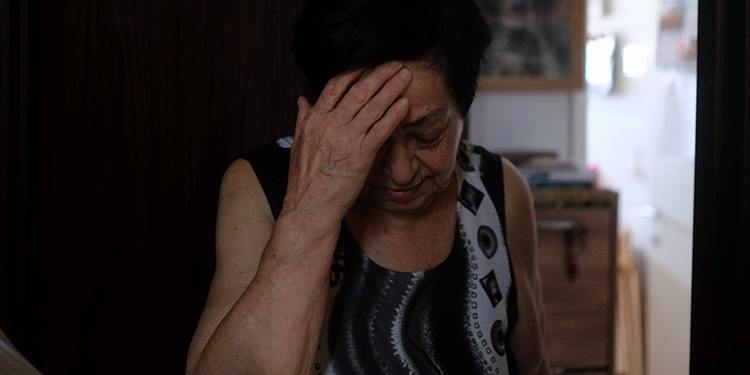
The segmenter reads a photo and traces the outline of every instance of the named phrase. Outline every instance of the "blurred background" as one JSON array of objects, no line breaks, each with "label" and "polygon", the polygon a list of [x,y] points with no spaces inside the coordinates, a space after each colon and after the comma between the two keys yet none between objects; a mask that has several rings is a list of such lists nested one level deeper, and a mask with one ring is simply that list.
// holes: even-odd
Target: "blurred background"
[{"label": "blurred background", "polygon": [[[190,339],[203,306],[213,270],[213,229],[219,184],[224,169],[239,153],[292,132],[296,98],[305,88],[290,51],[291,26],[304,0],[271,1],[207,0],[174,1],[116,0],[42,1],[1,0],[0,5],[1,86],[0,242],[0,328],[29,361],[44,373],[181,373]],[[687,374],[689,364],[694,171],[695,151],[697,0],[571,0],[567,1],[481,0],[480,4],[498,37],[491,51],[508,51],[484,70],[481,87],[469,116],[466,138],[514,161],[532,184],[539,219],[540,261],[548,311],[548,350],[556,373]]]},{"label": "blurred background", "polygon": [[[687,374],[689,370],[691,285],[697,76],[698,0],[587,0],[585,15],[585,89],[561,89],[552,84],[550,89],[522,89],[480,92],[470,114],[469,139],[508,157],[521,154],[521,171],[532,177],[540,226],[540,247],[545,293],[570,293],[563,302],[545,294],[552,335],[559,335],[549,349],[559,364],[558,369],[594,371],[604,363],[614,366],[619,373]],[[618,195],[607,205],[609,214],[596,213],[596,197],[577,198],[590,201],[572,204],[565,191],[552,191],[551,187],[575,184],[608,190]],[[564,260],[554,261],[564,249],[580,254],[581,280],[556,277],[555,272],[563,272]],[[620,310],[615,306],[617,322],[629,325],[624,332],[609,327],[612,310],[583,309],[574,311],[557,305],[611,303],[619,294]],[[575,354],[569,347],[579,347],[594,337],[607,337],[590,348]],[[614,276],[614,285],[606,290],[586,288],[587,276],[593,274],[588,282],[602,286]],[[576,227],[587,234],[579,235],[580,248],[565,239]],[[613,254],[630,253],[631,262],[610,264]],[[525,163],[532,154],[546,155],[545,162]],[[622,284],[636,273],[637,285],[625,289]],[[542,204],[550,206],[571,206],[551,214]],[[607,354],[602,346],[615,340],[616,346]],[[540,163],[550,175],[539,181]],[[611,338],[619,332],[635,343]],[[608,252],[606,258],[594,260],[597,251]],[[595,326],[584,329],[588,315]],[[556,225],[558,234],[550,233],[549,225]],[[616,224],[606,221],[614,211]],[[559,332],[553,330],[567,324],[571,327]],[[604,242],[596,233],[606,230]],[[550,154],[559,160],[550,162]],[[584,195],[595,194],[582,189]],[[569,360],[577,355],[580,361]]]}]

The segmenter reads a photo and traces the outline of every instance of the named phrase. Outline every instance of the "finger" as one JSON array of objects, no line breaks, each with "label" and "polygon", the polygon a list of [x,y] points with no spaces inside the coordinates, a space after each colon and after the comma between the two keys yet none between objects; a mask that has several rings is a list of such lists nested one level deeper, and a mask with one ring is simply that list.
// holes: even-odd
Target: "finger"
[{"label": "finger", "polygon": [[307,116],[311,107],[307,99],[300,95],[297,100],[297,104],[298,110],[296,119],[295,123],[294,136],[296,141],[298,136],[303,132],[302,130],[305,126],[305,122],[304,120]]},{"label": "finger", "polygon": [[403,67],[403,63],[397,62],[392,62],[377,66],[359,81],[351,86],[351,87],[340,101],[335,110],[335,120],[341,124],[350,122],[354,117],[381,88],[390,79]]},{"label": "finger", "polygon": [[373,124],[377,122],[406,89],[411,81],[412,75],[408,69],[403,68],[385,84],[382,88],[356,115],[352,123],[359,127],[366,132]]},{"label": "finger", "polygon": [[308,112],[310,108],[310,104],[304,96],[300,96],[297,100],[297,104],[298,110],[296,122],[297,124],[301,123],[304,118],[306,117]]},{"label": "finger", "polygon": [[343,95],[345,94],[352,84],[358,80],[363,73],[365,69],[359,69],[352,71],[346,72],[338,75],[328,81],[315,104],[315,106],[323,112],[328,112],[334,109]]},{"label": "finger", "polygon": [[377,153],[378,151],[402,122],[408,113],[409,108],[408,99],[402,98],[394,103],[388,110],[382,118],[371,127],[362,142],[362,146],[364,150],[373,154]]}]

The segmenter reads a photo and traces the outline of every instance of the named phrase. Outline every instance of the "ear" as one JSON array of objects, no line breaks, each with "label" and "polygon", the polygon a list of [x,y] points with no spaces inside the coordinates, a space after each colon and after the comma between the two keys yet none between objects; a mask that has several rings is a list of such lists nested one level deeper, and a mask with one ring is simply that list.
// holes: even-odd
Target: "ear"
[{"label": "ear", "polygon": [[464,125],[465,121],[463,116],[459,116],[459,119],[457,120],[456,129],[456,134],[458,135],[458,139],[460,140],[465,138],[464,135]]}]

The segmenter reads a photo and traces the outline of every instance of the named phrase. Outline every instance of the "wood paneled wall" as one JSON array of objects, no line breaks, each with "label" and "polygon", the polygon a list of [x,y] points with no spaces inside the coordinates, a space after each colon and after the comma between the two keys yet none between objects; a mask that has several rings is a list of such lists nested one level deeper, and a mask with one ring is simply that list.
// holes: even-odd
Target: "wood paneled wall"
[{"label": "wood paneled wall", "polygon": [[[204,303],[213,268],[213,234],[218,190],[223,169],[239,154],[259,144],[291,132],[296,111],[295,100],[305,84],[293,61],[291,50],[291,26],[303,0],[166,0],[73,0],[42,1],[3,0],[2,24],[12,45],[3,45],[2,68],[14,70],[3,90],[3,108],[15,108],[2,114],[3,147],[4,158],[2,170],[3,238],[2,275],[12,285],[3,289],[0,325],[32,363],[46,373],[182,373],[187,346]],[[28,27],[17,17],[24,12]],[[17,100],[28,100],[27,106],[19,106]]]}]

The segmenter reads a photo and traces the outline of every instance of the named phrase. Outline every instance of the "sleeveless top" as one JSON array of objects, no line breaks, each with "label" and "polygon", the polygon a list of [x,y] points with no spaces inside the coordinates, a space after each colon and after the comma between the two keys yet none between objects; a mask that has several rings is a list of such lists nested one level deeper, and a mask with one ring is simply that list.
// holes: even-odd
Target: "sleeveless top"
[{"label": "sleeveless top", "polygon": [[[458,165],[465,173],[458,197],[455,235],[451,252],[442,263],[431,269],[415,272],[399,272],[387,269],[370,260],[359,247],[344,223],[332,263],[329,299],[312,374],[518,374],[517,366],[509,343],[517,318],[516,293],[512,267],[506,243],[502,165],[499,158],[480,147],[461,142],[458,155]],[[292,137],[287,137],[242,155],[253,167],[276,219],[280,212],[286,190]]]}]

